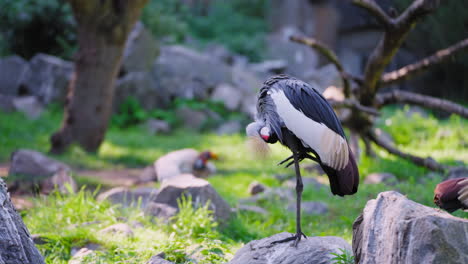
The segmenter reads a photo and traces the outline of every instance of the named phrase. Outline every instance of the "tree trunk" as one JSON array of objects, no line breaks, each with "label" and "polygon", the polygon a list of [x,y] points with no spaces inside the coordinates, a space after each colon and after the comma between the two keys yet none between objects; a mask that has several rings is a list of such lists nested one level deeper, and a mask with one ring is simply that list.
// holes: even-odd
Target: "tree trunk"
[{"label": "tree trunk", "polygon": [[35,246],[28,230],[24,224],[21,218],[14,208],[12,204],[7,190],[6,185],[2,179],[0,179],[0,204],[2,205],[0,208],[0,264],[21,264],[28,263],[41,264],[45,261]]},{"label": "tree trunk", "polygon": [[52,153],[61,153],[72,143],[76,142],[87,151],[93,152],[97,150],[104,138],[111,114],[114,89],[114,82],[120,67],[127,37],[139,16],[142,9],[147,0],[126,1],[122,0],[105,1],[81,0],[70,0],[75,18],[78,24],[78,41],[79,49],[75,59],[75,75],[73,80],[70,84],[62,127],[51,137]]}]

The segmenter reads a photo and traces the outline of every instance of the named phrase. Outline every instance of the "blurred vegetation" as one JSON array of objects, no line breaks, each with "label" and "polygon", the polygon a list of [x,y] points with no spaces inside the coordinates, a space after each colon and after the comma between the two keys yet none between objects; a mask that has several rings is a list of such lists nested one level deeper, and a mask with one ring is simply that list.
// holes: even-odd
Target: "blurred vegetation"
[{"label": "blurred vegetation", "polygon": [[[437,51],[448,47],[463,39],[468,37],[468,6],[468,1],[441,1],[440,7],[433,13],[429,15],[415,27],[403,45],[420,58],[434,54]],[[465,52],[457,55],[445,63],[436,66],[423,76],[425,83],[423,92],[438,96],[448,97],[458,101],[468,100],[468,79],[464,76],[468,69],[468,54]],[[397,0],[396,5],[400,13],[414,1],[412,0]]]},{"label": "blurred vegetation", "polygon": [[[194,263],[193,258],[201,259],[201,263],[223,263],[231,258],[233,253],[246,242],[284,231],[295,232],[294,212],[285,211],[284,201],[277,199],[262,200],[259,204],[268,211],[268,215],[242,211],[235,214],[232,219],[223,225],[219,225],[213,220],[212,215],[206,208],[192,209],[186,200],[180,201],[183,209],[169,225],[146,217],[137,209],[126,209],[95,201],[96,192],[89,192],[87,188],[69,196],[57,195],[33,198],[36,208],[23,212],[25,221],[30,231],[46,237],[49,242],[38,246],[47,259],[48,263],[66,263],[70,257],[70,249],[90,243],[99,243],[103,250],[96,253],[96,258],[103,263],[116,263],[120,261],[131,263],[142,263],[159,252],[165,252],[167,257],[177,263]],[[92,182],[80,174],[80,169],[115,169],[127,167],[144,167],[169,151],[189,147],[200,150],[208,149],[220,155],[220,160],[216,162],[217,174],[207,179],[226,201],[234,208],[241,198],[249,198],[248,185],[253,181],[258,181],[270,187],[280,187],[283,183],[273,175],[282,174],[289,178],[294,178],[293,170],[276,166],[277,162],[289,155],[289,150],[276,144],[272,146],[270,156],[263,160],[253,157],[245,146],[245,137],[243,133],[220,136],[210,133],[198,133],[180,129],[169,135],[152,135],[142,127],[134,125],[122,128],[112,124],[105,141],[97,153],[89,154],[74,146],[64,155],[54,157],[71,165],[75,170],[75,176],[80,184],[99,184],[97,180]],[[361,185],[357,194],[344,198],[331,196],[328,186],[319,189],[306,184],[303,197],[305,201],[321,201],[328,204],[329,212],[323,215],[303,215],[303,231],[310,236],[334,235],[342,237],[350,242],[352,235],[352,224],[369,199],[375,198],[380,191],[397,190],[417,202],[434,207],[432,199],[434,186],[441,181],[442,175],[438,174],[428,177],[429,171],[376,148],[377,158],[361,156],[359,167],[362,179],[371,172],[391,172],[400,180],[395,186],[375,185]],[[409,152],[424,156],[429,155],[445,164],[468,163],[468,121],[455,116],[442,120],[437,119],[431,112],[415,112],[412,108],[385,108],[377,123],[381,129],[391,134],[397,146]],[[59,125],[61,110],[57,107],[48,109],[38,120],[28,120],[20,113],[0,113],[0,162],[6,162],[11,152],[19,148],[27,148],[45,152],[49,149],[49,136]],[[100,235],[97,231],[112,224],[124,221],[130,223],[137,221],[143,224],[144,228],[134,228],[134,238],[112,235]],[[304,177],[315,177],[319,180],[327,182],[324,176],[311,172],[303,171]],[[336,261],[347,262],[349,256],[345,253],[336,256]],[[462,212],[456,212],[455,216],[468,217]],[[183,102],[189,105],[196,102]]]},{"label": "blurred vegetation", "polygon": [[[263,47],[263,37],[267,29],[265,17],[267,0],[245,0],[215,1],[205,13],[201,13],[199,5],[190,7],[173,0],[151,0],[142,12],[142,21],[157,39],[165,39],[171,43],[182,43],[188,38],[193,38],[202,45],[211,42],[217,42],[225,45],[231,50],[249,57],[253,60],[260,60]],[[71,59],[76,47],[76,25],[69,5],[66,1],[56,0],[40,0],[36,1],[20,0],[5,0],[0,2],[0,55],[17,54],[27,59],[39,52],[45,53],[61,57],[65,59]]]}]

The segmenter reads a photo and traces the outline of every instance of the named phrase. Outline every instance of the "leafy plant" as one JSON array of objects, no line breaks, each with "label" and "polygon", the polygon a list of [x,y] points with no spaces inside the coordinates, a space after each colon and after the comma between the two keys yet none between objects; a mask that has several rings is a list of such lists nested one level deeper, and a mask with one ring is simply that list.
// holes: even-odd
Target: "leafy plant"
[{"label": "leafy plant", "polygon": [[354,264],[355,262],[355,258],[352,254],[352,253],[344,249],[341,249],[340,247],[341,254],[337,253],[331,253],[329,254],[336,256],[330,260],[332,260],[334,264]]}]

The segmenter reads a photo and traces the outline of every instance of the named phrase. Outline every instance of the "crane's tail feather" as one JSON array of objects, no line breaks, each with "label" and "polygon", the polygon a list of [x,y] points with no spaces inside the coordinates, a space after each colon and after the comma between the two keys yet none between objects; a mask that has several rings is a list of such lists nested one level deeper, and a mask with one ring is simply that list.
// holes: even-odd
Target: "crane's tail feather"
[{"label": "crane's tail feather", "polygon": [[260,137],[254,136],[249,136],[247,142],[247,146],[251,152],[255,154],[257,157],[264,158],[268,157],[270,153],[270,148],[268,144],[262,139]]},{"label": "crane's tail feather", "polygon": [[344,196],[345,195],[351,195],[357,192],[359,183],[359,174],[356,162],[354,156],[349,149],[349,157],[348,164],[342,169],[338,171],[332,168],[322,164],[322,167],[328,176],[329,177],[330,185],[331,190],[334,195]]}]

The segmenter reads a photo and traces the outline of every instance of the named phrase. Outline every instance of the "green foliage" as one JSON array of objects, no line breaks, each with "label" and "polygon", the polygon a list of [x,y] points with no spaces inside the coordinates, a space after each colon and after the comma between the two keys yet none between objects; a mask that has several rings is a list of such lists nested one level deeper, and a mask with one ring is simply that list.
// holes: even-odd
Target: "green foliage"
[{"label": "green foliage", "polygon": [[75,24],[72,15],[71,8],[67,2],[58,0],[42,0],[38,1],[20,0],[3,0],[0,4],[0,35],[2,35],[0,42],[4,53],[13,53],[28,58],[39,52],[51,54],[70,59],[76,45],[76,41]]},{"label": "green foliage", "polygon": [[249,1],[245,0],[213,1],[208,7],[201,4],[190,6],[181,3],[177,1],[166,0],[162,1],[151,1],[145,8],[143,12],[142,19],[145,24],[153,33],[156,37],[169,36],[176,42],[181,42],[187,34],[204,43],[215,42],[226,45],[230,50],[247,56],[252,60],[257,61],[261,59],[264,42],[264,36],[267,31],[266,20],[267,0],[261,0]]},{"label": "green foliage", "polygon": [[351,252],[346,251],[348,250],[343,249],[339,249],[341,252],[341,254],[335,253],[329,253],[331,254],[335,256],[335,257],[330,260],[332,260],[334,264],[355,264],[354,257]]}]

